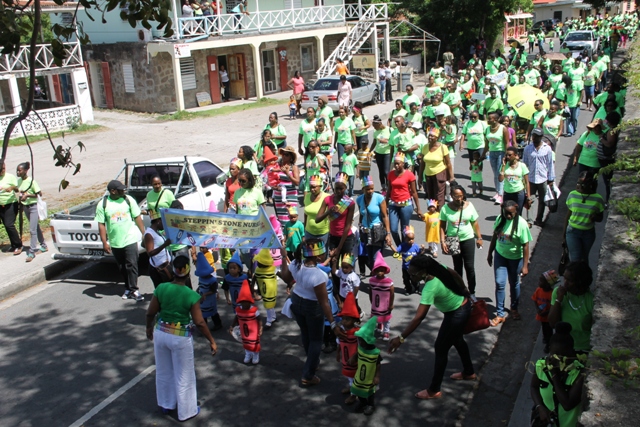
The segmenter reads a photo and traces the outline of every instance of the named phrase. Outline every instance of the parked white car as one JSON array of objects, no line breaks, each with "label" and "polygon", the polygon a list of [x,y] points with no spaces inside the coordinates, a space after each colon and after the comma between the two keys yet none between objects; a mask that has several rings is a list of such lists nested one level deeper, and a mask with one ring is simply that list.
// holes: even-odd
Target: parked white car
[{"label": "parked white car", "polygon": [[[328,105],[334,111],[338,111],[339,107],[337,99],[338,87],[340,76],[329,76],[317,80],[314,85],[312,90],[304,92],[302,96],[302,108],[306,110],[308,107],[316,108],[319,96],[326,95],[328,98]],[[354,102],[359,101],[365,104],[370,102],[374,104],[379,103],[380,86],[376,83],[368,82],[359,76],[353,75],[348,75],[347,80],[352,86],[352,94],[351,106]]]}]

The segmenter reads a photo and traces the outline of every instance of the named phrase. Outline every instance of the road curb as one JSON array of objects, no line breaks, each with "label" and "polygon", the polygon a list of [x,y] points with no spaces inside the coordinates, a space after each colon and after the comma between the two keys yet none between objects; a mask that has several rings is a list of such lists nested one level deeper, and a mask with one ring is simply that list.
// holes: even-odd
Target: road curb
[{"label": "road curb", "polygon": [[71,261],[58,261],[37,270],[25,274],[18,278],[5,283],[0,289],[0,301],[3,301],[56,276],[76,266],[79,263]]}]

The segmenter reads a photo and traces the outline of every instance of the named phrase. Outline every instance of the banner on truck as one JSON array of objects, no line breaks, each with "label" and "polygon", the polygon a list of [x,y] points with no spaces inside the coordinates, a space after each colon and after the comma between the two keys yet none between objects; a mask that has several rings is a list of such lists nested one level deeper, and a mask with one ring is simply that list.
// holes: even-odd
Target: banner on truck
[{"label": "banner on truck", "polygon": [[264,209],[260,208],[260,213],[256,216],[239,215],[230,213],[191,211],[176,209],[160,209],[166,237],[173,243],[199,247],[218,248],[253,249],[262,248],[282,248],[280,243]]}]

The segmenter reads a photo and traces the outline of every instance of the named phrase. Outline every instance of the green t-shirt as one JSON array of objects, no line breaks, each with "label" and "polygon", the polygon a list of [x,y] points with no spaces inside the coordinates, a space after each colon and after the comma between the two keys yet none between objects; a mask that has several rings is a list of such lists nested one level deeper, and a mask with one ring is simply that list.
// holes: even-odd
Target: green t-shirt
[{"label": "green t-shirt", "polygon": [[408,111],[403,108],[404,109],[396,110],[395,109],[391,112],[390,119],[390,126],[393,130],[394,129],[396,128],[395,122],[395,118],[399,116],[402,117],[406,117],[408,113]]},{"label": "green t-shirt", "polygon": [[16,177],[13,175],[5,172],[5,176],[0,177],[0,205],[5,205],[17,202],[17,198],[13,190],[8,190],[9,187],[14,187],[18,185]]},{"label": "green t-shirt", "polygon": [[571,214],[569,218],[568,224],[573,228],[581,230],[591,230],[596,224],[591,220],[590,215],[602,213],[604,210],[604,200],[601,195],[597,193],[589,194],[585,194],[581,193],[576,190],[572,190],[569,194],[566,201],[567,206]]},{"label": "green t-shirt", "polygon": [[546,115],[547,114],[547,110],[543,108],[541,111],[535,111],[533,114],[531,119],[529,123],[535,127],[533,128],[537,127],[537,123],[539,122],[540,118]]},{"label": "green t-shirt", "polygon": [[316,203],[311,201],[311,193],[307,193],[304,198],[305,226],[305,231],[310,234],[318,236],[326,234],[329,232],[329,219],[328,217],[319,223],[316,223],[315,218],[316,218],[323,201],[328,194],[322,193],[318,196]]},{"label": "green t-shirt", "polygon": [[279,124],[276,128],[272,128],[270,124],[267,124],[264,128],[264,130],[268,129],[271,131],[272,137],[272,141],[274,145],[278,146],[283,144],[283,140],[280,139],[276,140],[275,137],[282,136],[286,137],[287,135],[285,127]]},{"label": "green t-shirt", "polygon": [[416,103],[416,105],[420,106],[421,102],[419,96],[414,94],[410,95],[405,94],[402,99],[405,111],[410,111],[410,104],[412,103]]},{"label": "green t-shirt", "polygon": [[168,282],[160,284],[154,291],[154,296],[158,299],[160,306],[160,311],[158,316],[162,321],[170,323],[179,323],[184,326],[188,325],[191,321],[191,316],[190,311],[192,306],[200,301],[201,296],[196,292],[186,286]]},{"label": "green t-shirt", "polygon": [[585,69],[580,66],[581,67],[573,67],[569,70],[568,74],[572,79],[573,82],[577,84],[580,90],[582,90],[584,85],[583,80],[583,78],[585,74]]},{"label": "green t-shirt", "polygon": [[431,87],[426,86],[424,90],[424,93],[425,97],[429,98],[436,95],[441,92],[441,87],[436,84],[435,86]]},{"label": "green t-shirt", "polygon": [[597,148],[599,141],[599,136],[594,133],[594,132],[587,130],[580,137],[577,142],[578,145],[582,146],[582,148],[578,161],[581,164],[590,167],[598,168],[601,167],[597,155]]},{"label": "green t-shirt", "polygon": [[561,74],[551,74],[548,79],[551,83],[552,88],[556,91],[557,91],[560,84],[561,84],[563,75]]},{"label": "green t-shirt", "polygon": [[496,95],[496,98],[487,97],[484,101],[483,103],[483,107],[485,114],[496,111],[501,113],[504,108],[504,105],[501,99],[497,96]]},{"label": "green t-shirt", "polygon": [[440,213],[440,220],[447,223],[446,226],[446,236],[458,236],[461,241],[472,239],[474,236],[473,222],[477,221],[479,216],[473,204],[469,202],[468,206],[462,210],[462,216],[460,211],[455,211],[448,206],[448,203],[443,206]]},{"label": "green t-shirt", "polygon": [[489,125],[485,130],[485,136],[489,143],[489,152],[504,152],[506,149],[506,143],[503,132],[504,126],[499,124],[497,131],[492,133]]},{"label": "green t-shirt", "polygon": [[458,295],[445,286],[439,279],[434,277],[433,279],[425,283],[421,296],[420,304],[432,306],[433,305],[439,310],[444,313],[447,313],[455,310],[459,308],[464,300],[464,296]]},{"label": "green t-shirt", "polygon": [[258,167],[256,161],[252,160],[247,160],[249,161],[244,162],[241,168],[245,168],[250,170],[253,176],[257,176],[260,174],[258,170]]},{"label": "green t-shirt", "polygon": [[315,127],[316,122],[313,120],[309,123],[306,118],[300,123],[299,130],[299,135],[302,135],[303,145],[306,148],[311,140],[313,140],[316,132]]},{"label": "green t-shirt", "polygon": [[587,72],[584,76],[584,86],[591,86],[595,85],[595,82],[600,73],[597,69],[593,68],[591,70]]},{"label": "green t-shirt", "polygon": [[474,123],[473,121],[469,120],[465,123],[461,133],[465,135],[467,148],[471,150],[475,150],[483,147],[485,142],[484,137],[484,133],[487,126],[484,121],[478,120]]},{"label": "green t-shirt", "polygon": [[128,205],[124,197],[114,201],[111,197],[107,197],[106,207],[103,210],[103,200],[99,201],[96,209],[95,220],[99,223],[105,224],[110,246],[114,248],[123,248],[141,240],[141,234],[134,220],[141,213],[137,203],[132,197],[124,195],[130,201]]},{"label": "green t-shirt", "polygon": [[356,137],[359,137],[364,136],[368,134],[368,129],[364,128],[367,120],[366,115],[362,114],[358,117],[354,115],[353,114],[352,119],[356,128],[355,133]]},{"label": "green t-shirt", "polygon": [[[579,404],[567,412],[561,404],[556,410],[556,405],[557,397],[554,398],[554,387],[548,385],[549,381],[549,376],[546,372],[547,360],[543,358],[537,361],[535,365],[536,375],[546,386],[541,386],[539,389],[545,407],[550,410],[558,413],[559,427],[576,427],[582,411],[582,405]],[[564,383],[567,389],[574,383],[579,376],[583,365],[579,362],[575,361],[572,369],[569,370],[567,377]]]},{"label": "green t-shirt", "polygon": [[[591,291],[579,296],[566,292],[561,304],[562,309],[561,311],[562,321],[569,323],[572,327],[571,334],[574,340],[574,349],[577,351],[590,351],[591,348],[590,341],[591,330],[593,322],[593,317],[594,297]],[[557,287],[552,292],[551,305],[555,304],[557,297]]]},{"label": "green t-shirt", "polygon": [[542,127],[544,135],[550,135],[556,137],[562,126],[563,119],[561,115],[556,113],[556,115],[552,118],[546,116],[543,122]]},{"label": "green t-shirt", "polygon": [[353,121],[349,116],[344,119],[338,118],[334,121],[334,130],[337,136],[337,142],[340,144],[355,144],[355,141],[353,141],[351,131],[357,129]]},{"label": "green t-shirt", "polygon": [[532,86],[537,87],[538,85],[538,78],[540,77],[540,73],[535,69],[529,69],[531,70],[527,70],[524,74],[526,81],[526,83]]},{"label": "green t-shirt", "polygon": [[526,165],[521,161],[519,161],[515,168],[514,168],[509,165],[504,166],[504,192],[509,193],[517,193],[525,189],[524,180],[524,176],[528,175],[529,171]]},{"label": "green t-shirt", "polygon": [[567,96],[566,100],[567,104],[570,108],[579,107],[580,102],[582,87],[574,81],[570,87],[566,88],[566,92]]},{"label": "green t-shirt", "polygon": [[286,250],[294,253],[300,243],[301,243],[304,236],[304,224],[300,221],[293,222],[288,220],[284,225],[284,232],[286,239]]},{"label": "green t-shirt", "polygon": [[255,216],[259,214],[260,205],[264,204],[265,202],[264,196],[262,190],[256,186],[250,189],[246,189],[242,187],[235,191],[234,196],[234,203],[236,204],[237,214]]},{"label": "green t-shirt", "polygon": [[[519,216],[517,225],[512,238],[511,236],[513,220],[507,220],[501,230],[497,231],[496,250],[500,255],[507,259],[515,260],[522,259],[524,251],[523,250],[524,245],[532,240],[532,237],[527,223],[525,219]],[[499,215],[494,224],[494,231],[495,231],[501,218]]]},{"label": "green t-shirt", "polygon": [[[389,144],[393,149],[393,155],[400,151],[405,152],[411,148],[414,145],[413,140],[415,136],[412,130],[407,128],[403,134],[396,129],[393,130],[390,135]],[[413,155],[406,153],[405,162],[411,166],[413,163]],[[416,151],[412,152],[415,156]]]},{"label": "green t-shirt", "polygon": [[[374,151],[375,153],[382,154],[389,154],[391,151],[391,146],[389,145],[390,131],[389,127],[383,128],[385,129],[375,130],[373,134],[374,141],[376,141],[376,145]],[[383,142],[380,140],[382,138],[388,142]]]},{"label": "green t-shirt", "polygon": [[332,108],[328,106],[324,106],[320,111],[317,107],[316,112],[316,118],[323,118],[325,119],[325,123],[329,128],[330,124],[330,120],[334,117],[334,114]]},{"label": "green t-shirt", "polygon": [[457,107],[453,108],[453,105],[460,103],[461,99],[460,94],[457,92],[449,92],[447,93],[446,93],[443,99],[443,103],[447,104],[451,109],[452,107],[452,114],[453,114],[458,117],[460,116],[460,107]]},{"label": "green t-shirt", "polygon": [[[147,193],[147,208],[149,211],[154,210],[159,212],[159,209],[164,208],[168,208],[172,205],[170,204],[176,199],[172,191],[168,189],[162,188],[159,193],[152,190]],[[160,194],[162,195],[159,201]]]},{"label": "green t-shirt", "polygon": [[342,163],[342,172],[349,176],[354,176],[355,174],[356,168],[358,164],[358,160],[356,154],[352,152],[351,154],[346,154],[348,153],[343,154],[342,159],[341,157]]},{"label": "green t-shirt", "polygon": [[[40,192],[41,190],[39,186],[36,181],[34,181],[30,176],[26,180],[22,180],[22,178],[18,178],[17,185],[20,191],[29,195],[34,195]],[[37,197],[29,197],[21,203],[26,206],[29,206],[37,203]],[[34,182],[31,184],[32,180]]]}]

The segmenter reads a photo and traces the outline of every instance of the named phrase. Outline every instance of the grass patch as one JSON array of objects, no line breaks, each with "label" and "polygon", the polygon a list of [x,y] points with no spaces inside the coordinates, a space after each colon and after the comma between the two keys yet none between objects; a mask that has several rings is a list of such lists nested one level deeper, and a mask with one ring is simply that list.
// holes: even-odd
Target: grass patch
[{"label": "grass patch", "polygon": [[[94,124],[80,124],[74,128],[64,131],[50,132],[51,139],[59,137],[63,135],[71,135],[80,134],[97,131],[101,131],[107,129],[106,127],[100,125]],[[24,137],[14,138],[9,140],[9,146],[18,146],[25,145],[26,141]],[[40,134],[42,135],[29,136],[29,142],[31,143],[36,142],[47,139],[47,134]]]},{"label": "grass patch", "polygon": [[[43,221],[39,221],[40,226],[46,239],[50,233],[50,222],[51,218],[54,213],[69,209],[73,207],[100,197],[104,192],[105,184],[100,184],[100,189],[96,188],[90,189],[77,196],[61,201],[57,207],[51,207],[51,202],[47,200],[48,204],[48,210],[49,218]],[[10,245],[9,239],[4,226],[0,226],[0,246]],[[29,223],[25,216],[23,223],[23,231],[22,240],[28,245],[29,233]],[[16,218],[15,228],[19,231],[19,220]]]},{"label": "grass patch", "polygon": [[271,98],[261,98],[259,101],[240,105],[228,106],[202,111],[181,111],[171,114],[158,115],[157,119],[162,121],[175,120],[190,120],[200,118],[212,117],[259,108],[272,105],[283,105],[285,101]]}]

